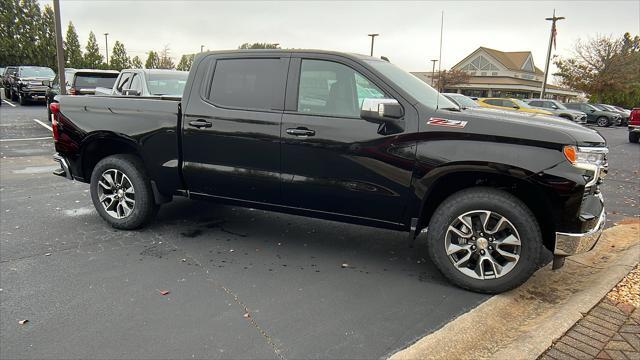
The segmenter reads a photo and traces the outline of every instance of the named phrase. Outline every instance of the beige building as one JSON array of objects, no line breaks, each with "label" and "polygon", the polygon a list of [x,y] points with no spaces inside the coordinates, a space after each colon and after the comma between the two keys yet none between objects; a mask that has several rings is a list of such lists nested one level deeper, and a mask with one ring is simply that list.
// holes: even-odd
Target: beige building
[{"label": "beige building", "polygon": [[[483,47],[478,48],[451,68],[467,72],[471,76],[468,83],[449,86],[443,92],[455,92],[474,97],[502,97],[525,98],[535,98],[539,97],[544,75],[543,71],[535,66],[531,51],[513,52],[504,52]],[[548,84],[545,97],[565,101],[578,97],[580,93],[553,85]],[[432,85],[432,72],[413,72],[413,74],[428,83]]]}]

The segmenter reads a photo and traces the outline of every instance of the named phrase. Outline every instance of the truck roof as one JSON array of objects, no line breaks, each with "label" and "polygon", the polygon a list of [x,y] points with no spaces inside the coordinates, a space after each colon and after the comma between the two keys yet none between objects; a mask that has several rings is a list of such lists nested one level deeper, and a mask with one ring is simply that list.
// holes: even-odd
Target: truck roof
[{"label": "truck roof", "polygon": [[384,61],[379,58],[361,54],[314,49],[240,49],[236,50],[223,50],[204,52],[197,55],[206,54],[204,55],[213,54],[287,54],[323,54],[340,56],[350,58],[356,60],[373,60]]}]

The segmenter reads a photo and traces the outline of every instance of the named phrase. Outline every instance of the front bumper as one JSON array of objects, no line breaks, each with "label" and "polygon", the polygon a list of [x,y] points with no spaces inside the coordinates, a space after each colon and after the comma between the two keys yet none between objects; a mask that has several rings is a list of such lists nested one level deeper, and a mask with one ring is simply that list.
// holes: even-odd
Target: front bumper
[{"label": "front bumper", "polygon": [[68,161],[62,156],[57,153],[53,155],[53,157],[54,161],[58,162],[60,165],[60,169],[55,170],[53,173],[55,175],[64,177],[70,180],[73,180],[73,178]]},{"label": "front bumper", "polygon": [[597,221],[593,227],[582,233],[572,233],[556,232],[556,236],[554,250],[554,255],[561,256],[568,256],[586,252],[592,249],[600,238],[606,222],[606,213],[602,196],[599,193],[596,197],[599,199],[601,207],[600,213]]}]

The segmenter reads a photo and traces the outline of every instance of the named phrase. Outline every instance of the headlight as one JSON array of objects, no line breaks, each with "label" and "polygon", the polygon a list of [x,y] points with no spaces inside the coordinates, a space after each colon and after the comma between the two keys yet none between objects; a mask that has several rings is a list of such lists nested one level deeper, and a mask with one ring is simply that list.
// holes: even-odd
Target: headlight
[{"label": "headlight", "polygon": [[577,166],[591,165],[596,167],[603,166],[606,162],[606,154],[608,153],[608,149],[605,147],[584,147],[568,146],[564,146],[563,153],[567,160],[573,164]]}]

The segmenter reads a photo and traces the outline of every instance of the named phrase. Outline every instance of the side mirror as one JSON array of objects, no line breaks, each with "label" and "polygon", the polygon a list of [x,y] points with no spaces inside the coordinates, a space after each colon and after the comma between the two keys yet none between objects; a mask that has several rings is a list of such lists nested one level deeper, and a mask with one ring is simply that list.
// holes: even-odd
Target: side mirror
[{"label": "side mirror", "polygon": [[51,87],[51,81],[49,80],[43,80],[42,83],[43,86]]},{"label": "side mirror", "polygon": [[122,95],[127,96],[140,96],[141,94],[142,93],[138,90],[134,89],[127,89],[122,91]]},{"label": "side mirror", "polygon": [[596,111],[595,109],[590,109],[590,113],[591,111],[592,113]]},{"label": "side mirror", "polygon": [[554,104],[554,105],[551,106],[551,108],[557,110],[558,108],[558,106]]},{"label": "side mirror", "polygon": [[517,109],[521,108],[517,105],[513,105],[512,108]]},{"label": "side mirror", "polygon": [[393,99],[365,98],[362,105],[360,115],[361,118],[367,121],[379,124],[383,123],[389,120],[396,120],[402,118],[404,114],[402,107],[397,100]]}]

